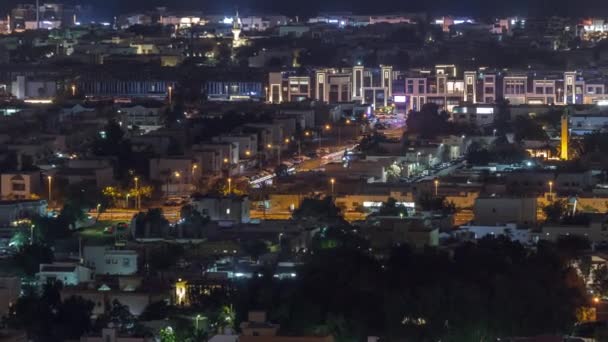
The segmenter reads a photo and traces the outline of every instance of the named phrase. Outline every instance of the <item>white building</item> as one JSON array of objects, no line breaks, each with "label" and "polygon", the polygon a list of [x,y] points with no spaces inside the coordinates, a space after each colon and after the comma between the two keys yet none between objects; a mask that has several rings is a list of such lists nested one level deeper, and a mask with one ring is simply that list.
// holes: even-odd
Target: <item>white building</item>
[{"label": "white building", "polygon": [[68,286],[73,286],[92,281],[92,270],[77,263],[62,262],[58,262],[50,264],[40,264],[39,272],[36,274],[36,278],[39,284],[44,284],[50,281],[59,281]]},{"label": "white building", "polygon": [[488,236],[493,237],[505,236],[513,241],[519,242],[523,244],[528,244],[534,241],[533,240],[529,228],[520,228],[515,224],[510,223],[505,225],[490,226],[474,225],[468,225],[460,226],[458,230],[454,231],[454,235],[463,237],[467,235],[476,240],[481,239]]},{"label": "white building", "polygon": [[47,211],[47,200],[15,200],[13,201],[0,201],[0,225],[7,225],[19,219],[45,215]]},{"label": "white building", "polygon": [[17,76],[15,81],[12,82],[11,87],[11,92],[17,99],[22,100],[31,99],[51,101],[57,93],[57,82],[50,80],[37,80],[29,79],[25,76]]},{"label": "white building", "polygon": [[213,142],[220,142],[236,144],[238,151],[238,155],[240,159],[247,159],[253,157],[257,155],[258,145],[258,139],[256,134],[229,134],[227,135],[221,135],[213,138]]},{"label": "white building", "polygon": [[119,250],[108,248],[104,246],[85,246],[83,250],[84,264],[94,270],[95,274],[100,275],[131,275],[137,273],[138,269],[138,263],[137,265],[138,256],[137,252],[132,250]]},{"label": "white building", "polygon": [[156,130],[162,127],[163,125],[162,113],[164,109],[164,105],[160,104],[148,104],[146,105],[138,104],[131,106],[124,106],[120,108],[119,112],[121,115],[123,125],[125,125],[129,128],[133,128],[135,126],[147,133],[148,132]]},{"label": "white building", "polygon": [[236,223],[250,223],[250,202],[247,196],[227,196],[223,197],[211,196],[201,196],[193,198],[191,204],[195,210],[196,210],[204,216],[208,216],[211,221],[220,221]]}]

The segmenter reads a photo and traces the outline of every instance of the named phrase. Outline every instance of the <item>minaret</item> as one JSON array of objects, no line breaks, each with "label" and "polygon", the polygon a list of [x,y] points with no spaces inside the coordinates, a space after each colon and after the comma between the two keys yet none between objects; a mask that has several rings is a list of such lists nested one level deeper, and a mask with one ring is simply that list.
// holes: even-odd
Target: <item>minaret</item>
[{"label": "minaret", "polygon": [[240,44],[241,25],[239,15],[237,9],[236,15],[233,20],[233,25],[232,29],[233,37],[233,46],[239,46]]},{"label": "minaret", "polygon": [[569,142],[569,111],[567,108],[561,118],[561,147],[560,156],[562,160],[569,160],[569,150],[568,146]]}]

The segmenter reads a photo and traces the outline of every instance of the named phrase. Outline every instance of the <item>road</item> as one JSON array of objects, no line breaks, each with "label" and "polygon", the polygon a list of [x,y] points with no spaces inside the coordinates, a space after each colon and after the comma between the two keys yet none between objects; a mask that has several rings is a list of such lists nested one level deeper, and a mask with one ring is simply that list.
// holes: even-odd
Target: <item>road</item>
[{"label": "road", "polygon": [[[251,219],[268,220],[286,220],[291,219],[292,213],[288,211],[278,211],[266,212],[265,214],[263,210],[252,209],[250,212]],[[367,215],[363,213],[353,212],[344,212],[344,219],[350,222],[354,221],[363,220],[365,219]]]},{"label": "road", "polygon": [[[99,220],[119,221],[123,221],[128,222],[132,219],[134,215],[140,211],[133,209],[108,209],[99,216]],[[161,208],[165,217],[172,223],[176,222],[180,217],[180,207],[174,206],[163,206]],[[96,217],[96,213],[94,211],[90,212],[91,216]],[[142,208],[142,211],[146,211],[148,208]]]}]

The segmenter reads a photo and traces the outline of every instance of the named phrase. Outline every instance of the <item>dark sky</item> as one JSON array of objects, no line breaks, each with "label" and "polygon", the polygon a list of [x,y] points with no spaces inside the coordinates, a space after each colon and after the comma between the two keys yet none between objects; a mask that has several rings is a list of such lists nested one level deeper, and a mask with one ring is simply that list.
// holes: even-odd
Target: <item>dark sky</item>
[{"label": "dark sky", "polygon": [[[299,14],[304,16],[314,14],[319,11],[346,11],[372,13],[384,13],[404,11],[426,11],[435,14],[475,15],[488,16],[521,14],[526,15],[559,15],[608,17],[608,0],[453,0],[89,0],[85,1],[75,0],[64,0],[65,3],[80,3],[93,5],[96,13],[102,13],[106,16],[141,9],[147,9],[162,5],[175,9],[193,9],[216,13],[233,12],[236,7],[243,11],[268,12],[281,13],[291,15]],[[0,9],[4,12],[16,3],[34,2],[31,0],[0,0]],[[60,0],[50,0],[47,2],[63,2]]]}]

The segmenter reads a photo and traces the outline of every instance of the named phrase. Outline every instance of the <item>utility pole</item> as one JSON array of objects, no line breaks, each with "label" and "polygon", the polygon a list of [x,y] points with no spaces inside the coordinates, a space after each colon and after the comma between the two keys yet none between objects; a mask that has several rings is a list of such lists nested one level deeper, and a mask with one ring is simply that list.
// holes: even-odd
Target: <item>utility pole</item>
[{"label": "utility pole", "polygon": [[39,0],[36,0],[36,28],[39,29],[40,29],[40,17],[39,19],[40,11]]}]

